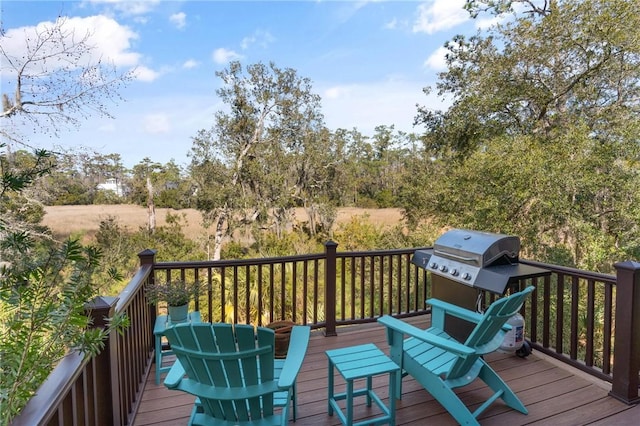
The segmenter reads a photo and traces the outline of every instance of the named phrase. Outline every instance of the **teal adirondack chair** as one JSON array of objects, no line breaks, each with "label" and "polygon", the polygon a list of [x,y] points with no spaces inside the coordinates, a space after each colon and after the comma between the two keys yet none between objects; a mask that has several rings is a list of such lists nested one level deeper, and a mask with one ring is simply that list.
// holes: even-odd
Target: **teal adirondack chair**
[{"label": "teal adirondack chair", "polygon": [[[432,307],[432,326],[425,331],[390,316],[383,316],[377,320],[386,326],[391,359],[399,365],[404,376],[410,375],[416,380],[462,425],[478,425],[477,417],[497,399],[501,398],[510,407],[527,415],[527,410],[511,389],[481,357],[499,348],[505,334],[511,327],[505,323],[513,315],[519,311],[527,295],[533,291],[535,287],[531,286],[522,291],[497,300],[482,314],[478,313],[435,299],[426,300]],[[479,378],[495,393],[472,413],[453,390],[469,384]],[[445,314],[465,319],[476,325],[464,344],[458,342],[444,331]],[[401,399],[401,378],[399,374],[396,398]]]},{"label": "teal adirondack chair", "polygon": [[[184,323],[166,329],[166,336],[177,359],[164,380],[165,386],[195,395],[196,399],[189,423],[191,425],[286,425],[289,417],[289,405],[292,400],[295,421],[295,382],[308,347],[310,328],[306,326],[293,326],[287,357],[283,360],[274,359],[275,337],[274,331],[268,328],[220,323]],[[273,409],[279,406],[282,410]]]}]

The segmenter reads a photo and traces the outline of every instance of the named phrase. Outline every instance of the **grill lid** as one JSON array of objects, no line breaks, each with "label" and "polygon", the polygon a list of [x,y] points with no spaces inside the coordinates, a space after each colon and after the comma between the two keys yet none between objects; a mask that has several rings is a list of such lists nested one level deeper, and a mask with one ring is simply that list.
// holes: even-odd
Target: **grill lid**
[{"label": "grill lid", "polygon": [[547,275],[549,271],[528,265],[519,264],[520,241],[518,237],[492,233],[460,229],[453,229],[440,236],[434,244],[434,249],[416,250],[412,258],[412,263],[432,273],[463,284],[496,293],[504,294],[508,284],[521,279]]},{"label": "grill lid", "polygon": [[434,254],[442,257],[478,267],[483,267],[488,266],[494,263],[510,263],[517,262],[520,249],[520,241],[518,237],[485,232],[460,229],[453,229],[440,236],[434,243]]}]

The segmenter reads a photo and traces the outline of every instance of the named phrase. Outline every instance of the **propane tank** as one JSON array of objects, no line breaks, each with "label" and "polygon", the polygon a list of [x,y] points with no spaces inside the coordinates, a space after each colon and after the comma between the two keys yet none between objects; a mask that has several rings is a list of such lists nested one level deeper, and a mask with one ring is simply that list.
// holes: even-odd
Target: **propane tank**
[{"label": "propane tank", "polygon": [[523,346],[524,342],[524,318],[521,314],[517,313],[508,319],[507,323],[513,327],[505,335],[502,343],[499,350],[505,352],[512,352],[517,351]]}]

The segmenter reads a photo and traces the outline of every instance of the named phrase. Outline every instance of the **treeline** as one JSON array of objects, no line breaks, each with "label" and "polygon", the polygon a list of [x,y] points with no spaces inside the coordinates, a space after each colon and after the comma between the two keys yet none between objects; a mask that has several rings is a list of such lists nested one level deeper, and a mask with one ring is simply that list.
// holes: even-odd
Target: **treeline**
[{"label": "treeline", "polygon": [[[146,157],[131,168],[126,167],[120,154],[116,153],[107,154],[83,149],[51,151],[49,160],[55,165],[51,174],[39,180],[33,190],[32,197],[45,205],[133,204],[147,206],[150,195],[150,185],[155,206],[159,208],[197,208],[198,192],[198,183],[189,164],[178,164],[175,159],[163,164]],[[399,194],[407,172],[406,164],[416,155],[419,143],[417,135],[394,130],[394,126],[378,126],[373,136],[365,136],[355,128],[349,131],[342,129],[326,134],[334,148],[334,166],[340,172],[327,175],[325,185],[333,189],[323,195],[329,204],[336,207],[386,208],[400,206]],[[25,166],[35,163],[37,156],[32,151],[22,150],[12,153],[16,162]],[[304,207],[301,203],[294,203],[294,207]],[[326,164],[318,164],[313,167],[322,167]]]},{"label": "treeline", "polygon": [[[303,231],[314,238],[330,234],[337,206],[402,208],[405,214],[404,230],[409,234],[427,220],[434,228],[463,227],[521,236],[524,257],[597,271],[611,272],[614,261],[640,258],[640,81],[640,20],[632,1],[593,0],[546,3],[539,7],[526,2],[466,2],[471,15],[515,13],[513,19],[502,20],[470,37],[457,36],[445,44],[447,67],[433,87],[426,87],[449,100],[442,111],[419,107],[415,121],[421,131],[415,134],[398,131],[391,125],[380,125],[371,136],[354,129],[328,129],[323,120],[320,97],[313,91],[312,82],[292,69],[261,63],[246,65],[234,61],[215,75],[222,81],[216,94],[226,107],[215,113],[210,126],[194,134],[186,165],[156,163],[147,158],[127,171],[118,154],[54,153],[48,159],[56,164],[52,174],[40,178],[29,197],[48,204],[130,203],[149,206],[198,209],[208,232],[207,250],[211,259],[220,259],[225,244],[233,244],[236,235],[247,235],[251,241],[261,241],[269,232],[279,238],[294,229],[292,208],[304,208],[310,221]],[[21,151],[11,154],[26,163],[39,161],[38,156]],[[99,190],[99,185],[115,181],[117,190]],[[516,12],[511,7],[517,3],[529,10]]]}]

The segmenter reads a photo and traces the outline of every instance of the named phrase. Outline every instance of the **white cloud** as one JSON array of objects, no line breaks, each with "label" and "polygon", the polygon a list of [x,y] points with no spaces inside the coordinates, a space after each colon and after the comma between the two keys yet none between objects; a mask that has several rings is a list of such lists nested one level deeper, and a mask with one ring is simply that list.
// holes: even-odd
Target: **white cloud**
[{"label": "white cloud", "polygon": [[175,25],[177,29],[183,29],[186,25],[186,14],[183,12],[178,12],[180,13],[172,14],[169,18],[170,22]]},{"label": "white cloud", "polygon": [[260,30],[256,30],[252,35],[244,38],[241,42],[241,49],[245,50],[252,46],[251,45],[255,44],[263,48],[266,48],[276,40],[274,36],[267,31]]},{"label": "white cloud", "polygon": [[191,59],[189,59],[183,63],[182,68],[187,69],[191,69],[195,68],[199,66],[199,62],[195,60]]},{"label": "white cloud", "polygon": [[349,95],[353,88],[352,86],[334,86],[325,90],[323,98],[332,100],[337,99],[343,97],[350,96]]},{"label": "white cloud", "polygon": [[149,68],[145,66],[139,66],[134,69],[133,73],[134,79],[145,82],[151,82],[157,79],[160,75],[160,73]]},{"label": "white cloud", "polygon": [[443,46],[441,46],[428,57],[424,62],[424,66],[430,69],[437,71],[443,71],[447,69],[447,65],[445,56],[450,51]]},{"label": "white cloud", "polygon": [[244,57],[235,51],[224,48],[217,48],[213,53],[213,59],[216,63],[221,64],[225,64],[231,61],[241,59]]},{"label": "white cloud", "polygon": [[391,30],[396,29],[398,25],[398,21],[397,18],[394,17],[393,19],[386,23],[385,23],[383,27],[386,29],[390,29]]},{"label": "white cloud", "polygon": [[154,114],[149,114],[144,117],[144,129],[147,133],[154,134],[158,134],[169,133],[171,129],[169,117],[163,113],[156,113]]},{"label": "white cloud", "polygon": [[[68,46],[87,36],[87,44],[92,48],[76,62],[78,67],[95,64],[97,60],[113,64],[118,67],[135,67],[141,59],[141,54],[131,50],[131,42],[137,39],[138,35],[128,27],[121,25],[113,19],[100,15],[82,18],[78,17],[68,18],[61,18],[61,30],[64,37],[64,41]],[[7,30],[4,36],[0,37],[0,43],[9,57],[21,58],[29,55],[28,50],[34,46],[27,46],[27,40],[37,40],[38,35],[57,25],[53,22],[41,22],[35,26],[15,28]],[[48,61],[47,63],[41,62],[37,63],[40,69],[30,68],[27,72],[34,73],[49,73],[70,65],[62,61]],[[60,46],[55,38],[48,43],[43,44],[39,52],[40,57],[60,51]],[[7,71],[3,65],[3,73]],[[30,65],[36,66],[36,62]]]},{"label": "white cloud", "polygon": [[413,27],[413,32],[423,32],[428,34],[432,34],[442,30],[450,29],[470,19],[468,12],[463,7],[466,0],[434,0],[434,1],[421,4],[418,8],[418,17]]},{"label": "white cloud", "polygon": [[160,0],[86,0],[82,3],[89,3],[95,5],[104,5],[127,15],[140,15],[148,13],[156,7],[160,2]]},{"label": "white cloud", "polygon": [[97,131],[104,133],[113,133],[116,131],[116,127],[112,120],[109,122],[104,124],[97,127]]}]

